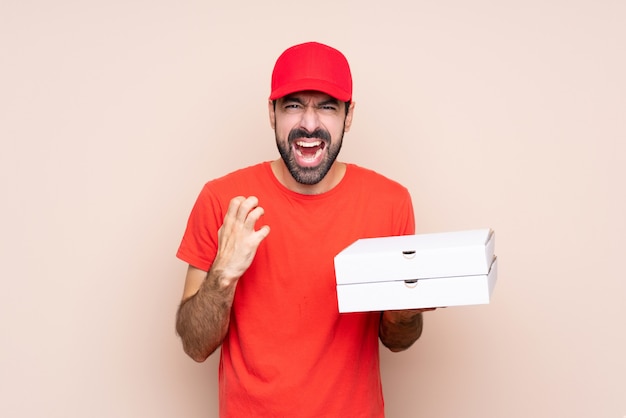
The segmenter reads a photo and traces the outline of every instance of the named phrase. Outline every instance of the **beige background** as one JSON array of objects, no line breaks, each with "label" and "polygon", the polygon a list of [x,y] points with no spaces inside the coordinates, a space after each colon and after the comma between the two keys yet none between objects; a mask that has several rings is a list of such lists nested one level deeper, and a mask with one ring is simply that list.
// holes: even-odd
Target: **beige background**
[{"label": "beige background", "polygon": [[353,129],[346,137],[342,158],[379,171],[404,183],[413,194],[419,233],[491,226],[496,231],[500,273],[492,305],[451,308],[427,314],[424,338],[407,353],[383,353],[382,365],[388,417],[470,418],[503,417],[621,418],[626,415],[626,284],[624,273],[626,222],[626,123],[626,4],[623,0],[399,1],[236,2],[151,0],[70,1],[4,0],[0,3],[0,278],[0,417],[202,417],[215,416],[217,356],[199,366],[184,355],[174,332],[174,316],[181,292],[185,266],[174,257],[191,206],[203,182],[237,168],[278,156],[265,111],[273,60],[285,48],[300,41],[319,40],[342,49],[353,65],[357,106]]}]

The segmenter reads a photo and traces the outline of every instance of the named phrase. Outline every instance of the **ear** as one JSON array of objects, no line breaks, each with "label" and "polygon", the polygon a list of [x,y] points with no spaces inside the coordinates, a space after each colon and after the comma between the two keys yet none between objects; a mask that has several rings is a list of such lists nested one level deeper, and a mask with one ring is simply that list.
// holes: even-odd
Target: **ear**
[{"label": "ear", "polygon": [[355,101],[352,101],[349,106],[349,107],[345,120],[344,128],[344,132],[349,132],[352,123],[355,105]]},{"label": "ear", "polygon": [[268,108],[270,124],[272,129],[275,130],[276,126],[275,119],[275,111],[274,104],[272,100],[268,100]]}]

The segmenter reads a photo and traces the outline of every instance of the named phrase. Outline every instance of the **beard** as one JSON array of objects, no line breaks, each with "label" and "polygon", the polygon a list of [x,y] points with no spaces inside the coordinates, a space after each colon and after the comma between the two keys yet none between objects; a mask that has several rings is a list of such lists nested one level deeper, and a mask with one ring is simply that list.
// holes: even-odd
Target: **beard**
[{"label": "beard", "polygon": [[[322,129],[318,129],[310,133],[300,129],[294,129],[290,131],[287,141],[281,141],[276,133],[276,141],[279,152],[291,175],[299,184],[312,185],[319,183],[328,173],[336,159],[341,149],[344,134],[342,129],[341,134],[337,141],[333,142],[329,132]],[[314,138],[323,140],[326,148],[324,158],[316,167],[303,167],[298,164],[294,155],[294,141],[300,138]]]}]

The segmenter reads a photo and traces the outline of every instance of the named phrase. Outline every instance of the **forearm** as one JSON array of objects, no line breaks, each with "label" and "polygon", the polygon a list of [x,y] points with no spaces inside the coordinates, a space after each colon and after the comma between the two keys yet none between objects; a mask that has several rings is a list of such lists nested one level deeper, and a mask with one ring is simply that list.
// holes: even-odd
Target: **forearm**
[{"label": "forearm", "polygon": [[176,324],[176,329],[182,341],[184,350],[194,361],[202,362],[220,346],[227,333],[230,320],[230,315],[236,283],[223,284],[217,272],[210,270],[196,294],[182,301],[178,310]]},{"label": "forearm", "polygon": [[421,336],[423,325],[423,316],[421,312],[409,311],[384,311],[381,315],[381,319],[379,331],[379,336],[382,343],[393,352],[399,352],[407,349]]}]

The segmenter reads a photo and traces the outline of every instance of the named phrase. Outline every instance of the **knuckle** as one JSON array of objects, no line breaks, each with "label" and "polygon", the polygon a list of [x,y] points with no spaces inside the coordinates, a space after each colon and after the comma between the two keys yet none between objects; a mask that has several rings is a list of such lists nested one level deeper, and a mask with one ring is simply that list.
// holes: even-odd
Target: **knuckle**
[{"label": "knuckle", "polygon": [[249,211],[256,207],[258,203],[258,201],[256,198],[252,197],[247,197],[243,203],[242,201],[242,207],[243,207],[248,211]]},{"label": "knuckle", "polygon": [[236,206],[240,205],[245,198],[242,196],[237,196],[233,198],[232,198],[230,202],[231,205],[235,205]]}]

